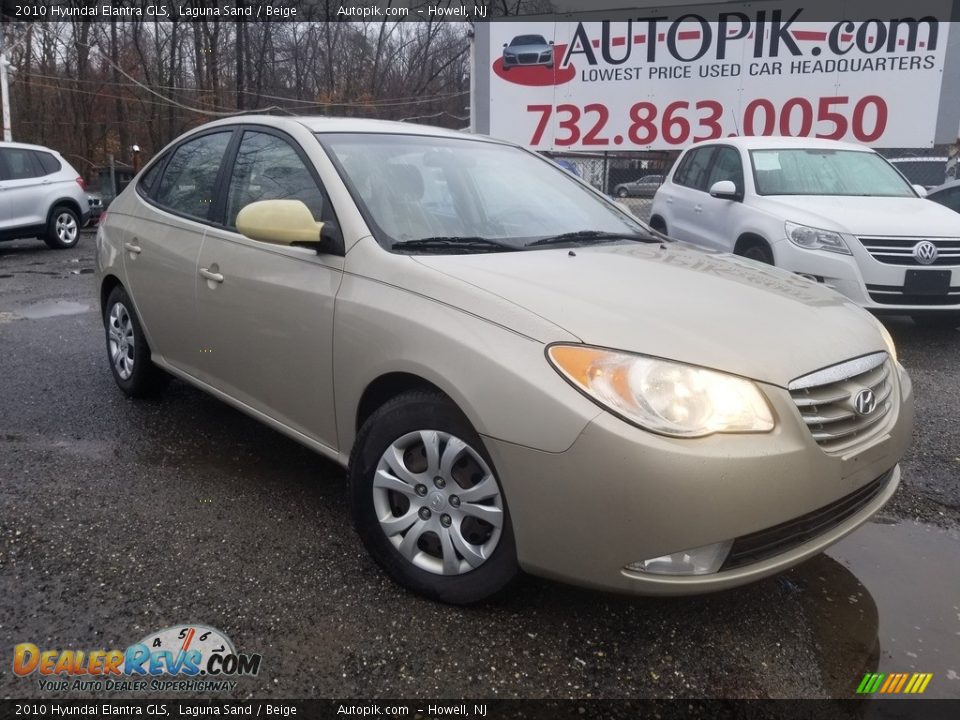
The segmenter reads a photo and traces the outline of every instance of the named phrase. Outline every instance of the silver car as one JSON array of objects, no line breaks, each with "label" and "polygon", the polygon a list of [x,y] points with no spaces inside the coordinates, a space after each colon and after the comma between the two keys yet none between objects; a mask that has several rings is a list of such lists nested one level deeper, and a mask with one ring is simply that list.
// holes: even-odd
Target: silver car
[{"label": "silver car", "polygon": [[97,234],[97,269],[109,367],[120,390],[135,397],[157,392],[174,375],[347,467],[354,526],[371,555],[392,578],[417,592],[454,604],[477,601],[503,589],[521,570],[588,586],[639,594],[682,594],[724,589],[776,573],[816,554],[863,523],[891,497],[901,480],[898,463],[912,435],[912,386],[882,325],[841,295],[784,271],[683,246],[653,234],[618,205],[546,159],[505,142],[433,128],[365,120],[252,116],[215,121],[174,140],[114,201]]},{"label": "silver car", "polygon": [[80,229],[86,221],[90,212],[83,178],[61,155],[46,147],[16,143],[0,143],[0,240],[37,237],[54,249],[66,249],[75,246],[79,239]]}]

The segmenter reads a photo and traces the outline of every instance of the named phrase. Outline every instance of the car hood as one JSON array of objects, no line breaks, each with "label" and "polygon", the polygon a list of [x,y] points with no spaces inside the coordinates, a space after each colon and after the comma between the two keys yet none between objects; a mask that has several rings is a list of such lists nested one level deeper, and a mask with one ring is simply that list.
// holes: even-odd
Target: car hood
[{"label": "car hood", "polygon": [[[856,356],[887,349],[873,318],[842,296],[801,277],[726,254],[709,253],[676,243],[662,245],[632,243],[583,248],[450,256],[414,256],[417,262],[528,310],[589,344],[655,356],[708,367],[783,386],[796,377]],[[490,303],[491,312],[499,312],[496,303]]]},{"label": "car hood", "polygon": [[830,230],[858,235],[923,236],[960,236],[960,215],[934,202],[920,198],[862,197],[839,196],[766,196],[763,209],[786,220]]}]

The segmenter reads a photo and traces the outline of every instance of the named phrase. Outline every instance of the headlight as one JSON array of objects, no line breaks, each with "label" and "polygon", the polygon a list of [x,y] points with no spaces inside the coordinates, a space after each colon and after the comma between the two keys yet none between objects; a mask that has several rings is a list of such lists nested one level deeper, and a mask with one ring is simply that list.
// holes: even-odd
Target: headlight
[{"label": "headlight", "polygon": [[774,421],[766,400],[753,382],[730,375],[689,365],[581,345],[552,345],[548,351],[548,357],[555,368],[588,397],[628,421],[648,430],[670,436],[689,438],[706,436],[714,433],[767,432],[773,429]]},{"label": "headlight", "polygon": [[787,221],[785,225],[786,236],[792,243],[804,249],[817,250],[823,250],[845,254],[851,254],[846,244],[838,233],[797,224]]},{"label": "headlight", "polygon": [[875,319],[880,333],[884,340],[889,354],[894,361],[897,362],[898,358],[896,347],[893,339],[889,332],[886,328],[880,321]]}]

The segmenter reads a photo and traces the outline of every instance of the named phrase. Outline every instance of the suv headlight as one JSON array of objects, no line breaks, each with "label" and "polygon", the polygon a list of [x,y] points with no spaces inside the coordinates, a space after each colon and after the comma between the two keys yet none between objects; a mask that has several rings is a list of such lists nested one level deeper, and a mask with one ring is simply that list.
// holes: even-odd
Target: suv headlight
[{"label": "suv headlight", "polygon": [[786,236],[792,243],[802,248],[812,250],[823,250],[845,254],[852,254],[839,233],[797,224],[787,221],[785,225]]},{"label": "suv headlight", "polygon": [[675,437],[692,438],[718,433],[768,432],[774,428],[773,416],[764,397],[754,382],[731,375],[686,364],[587,346],[558,344],[548,348],[548,358],[556,370],[588,397],[620,417],[647,430]]}]

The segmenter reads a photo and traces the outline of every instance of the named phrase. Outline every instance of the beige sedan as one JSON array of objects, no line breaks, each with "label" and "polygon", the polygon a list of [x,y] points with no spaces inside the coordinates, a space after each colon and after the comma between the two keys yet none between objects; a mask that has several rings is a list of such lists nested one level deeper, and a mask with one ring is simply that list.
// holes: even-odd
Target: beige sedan
[{"label": "beige sedan", "polygon": [[644,594],[677,594],[724,589],[781,571],[819,552],[870,518],[895,492],[912,425],[912,386],[882,325],[843,297],[808,280],[745,260],[691,249],[657,235],[599,193],[542,157],[499,141],[432,128],[372,121],[251,116],[212,122],[173,141],[113,203],[97,234],[97,264],[109,366],[120,389],[135,397],[157,392],[172,375],[193,384],[348,468],[354,525],[373,558],[397,581],[422,594],[453,603],[474,602],[502,590],[520,570],[598,588]]}]

